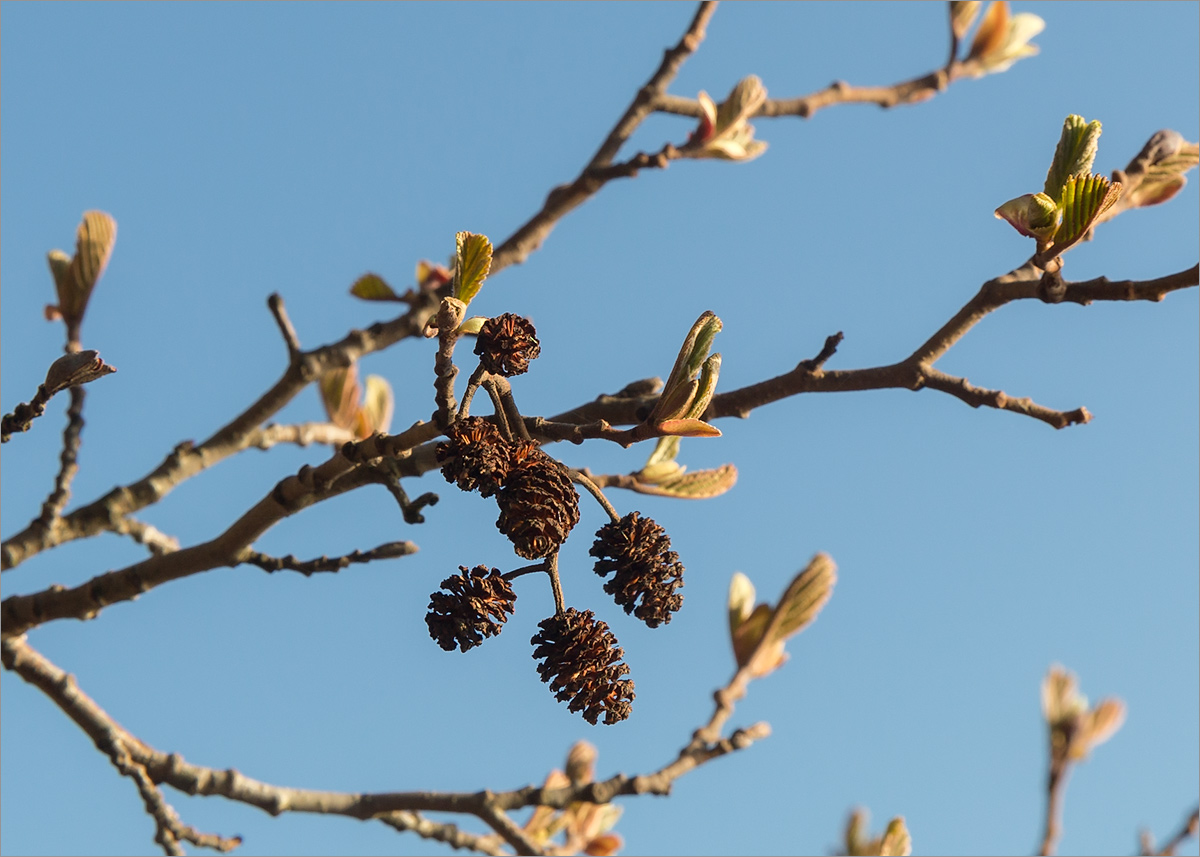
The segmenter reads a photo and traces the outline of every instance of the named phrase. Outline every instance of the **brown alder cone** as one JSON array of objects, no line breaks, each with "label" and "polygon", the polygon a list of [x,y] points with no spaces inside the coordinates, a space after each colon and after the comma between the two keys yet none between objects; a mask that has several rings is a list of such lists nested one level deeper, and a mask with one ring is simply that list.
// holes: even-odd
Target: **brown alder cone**
[{"label": "brown alder cone", "polygon": [[579,496],[570,480],[556,461],[541,451],[519,444],[517,453],[526,456],[513,466],[497,495],[500,513],[496,526],[513,544],[517,555],[529,559],[544,558],[557,550],[563,543],[579,519]]},{"label": "brown alder cone", "polygon": [[457,646],[464,652],[482,643],[484,638],[499,634],[509,615],[513,613],[516,596],[510,584],[497,569],[481,565],[470,570],[460,565],[461,574],[444,579],[440,585],[445,592],[432,593],[426,620],[430,635],[444,650],[451,651]]},{"label": "brown alder cone", "polygon": [[538,357],[540,353],[540,345],[533,324],[527,319],[510,312],[485,321],[479,332],[474,351],[487,371],[507,377],[523,374],[528,371],[530,361]]},{"label": "brown alder cone", "polygon": [[675,552],[670,550],[670,539],[663,528],[650,518],[642,518],[637,511],[628,514],[619,521],[606,524],[597,533],[590,554],[598,558],[594,568],[598,575],[603,576],[615,571],[615,575],[603,587],[627,613],[632,613],[652,628],[671,621],[671,614],[679,610],[684,599],[675,591],[683,585],[684,568]]},{"label": "brown alder cone", "polygon": [[487,497],[496,493],[507,477],[510,465],[510,446],[504,439],[495,425],[480,417],[467,417],[456,422],[448,431],[448,440],[437,445],[436,454],[438,462],[442,464],[441,472],[448,482],[456,483],[461,490],[470,491],[478,489],[482,496]]},{"label": "brown alder cone", "polygon": [[592,612],[567,608],[565,612],[548,618],[539,623],[540,632],[530,640],[536,647],[533,657],[544,661],[537,669],[543,682],[548,682],[558,701],[568,701],[570,712],[581,712],[588,722],[595,726],[601,714],[607,726],[630,717],[634,683],[622,677],[629,673],[629,666],[619,662],[624,654],[606,623],[596,620]]}]

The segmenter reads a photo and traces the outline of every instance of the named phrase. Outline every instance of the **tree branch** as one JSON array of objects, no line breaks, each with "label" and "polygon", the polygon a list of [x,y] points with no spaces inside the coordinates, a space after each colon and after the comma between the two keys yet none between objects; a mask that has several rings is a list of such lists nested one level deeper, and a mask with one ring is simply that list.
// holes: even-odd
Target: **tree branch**
[{"label": "tree branch", "polygon": [[283,570],[295,571],[310,577],[317,572],[337,572],[355,563],[367,563],[374,560],[395,558],[415,554],[418,550],[417,545],[410,541],[388,542],[366,552],[357,550],[345,555],[331,558],[326,556],[307,561],[301,561],[291,554],[281,557],[273,557],[263,553],[248,550],[243,553],[241,562],[255,565],[270,573]]},{"label": "tree branch", "polygon": [[[136,482],[116,488],[97,500],[61,518],[57,526],[50,528],[35,523],[5,541],[0,548],[0,569],[9,570],[41,551],[72,540],[93,536],[111,529],[111,521],[158,502],[182,482],[235,453],[262,442],[263,435],[257,434],[259,426],[277,412],[310,383],[329,369],[348,366],[363,355],[386,348],[405,338],[418,337],[440,302],[435,295],[424,293],[414,297],[412,309],[396,319],[351,332],[339,342],[296,355],[280,379],[250,407],[199,445],[186,441],[178,445],[157,468]],[[73,396],[80,391],[72,387]]]},{"label": "tree branch", "polygon": [[658,109],[658,102],[688,57],[697,50],[704,37],[707,24],[715,10],[715,2],[704,0],[679,43],[666,51],[661,64],[644,86],[639,89],[630,105],[576,179],[553,189],[538,212],[495,249],[490,270],[492,276],[512,264],[520,264],[538,249],[560,219],[585,202],[613,178],[633,177],[641,168],[664,168],[670,158],[667,147],[656,156],[639,154],[621,166],[613,167],[611,161],[645,118]]},{"label": "tree branch", "polygon": [[272,815],[293,812],[340,815],[366,820],[375,818],[399,830],[406,830],[459,847],[471,847],[489,854],[500,853],[494,838],[466,834],[453,825],[429,823],[418,812],[442,812],[472,815],[484,822],[520,854],[541,854],[545,851],[514,823],[507,813],[526,807],[542,805],[560,810],[580,801],[602,805],[621,795],[669,794],[675,780],[707,762],[746,748],[771,734],[768,724],[759,723],[722,738],[721,732],[751,680],[747,669],[739,670],[727,685],[714,693],[715,706],[707,724],[696,731],[674,760],[650,774],[629,777],[621,773],[601,782],[587,782],[564,787],[528,786],[514,791],[343,793],[276,786],[246,777],[234,769],[218,770],[188,763],[179,755],[160,752],[129,733],[77,686],[76,681],[29,645],[24,635],[6,637],[0,645],[3,665],[39,689],[64,711],[127,776],[145,775],[138,785],[157,796],[153,811],[161,836],[229,850],[241,841],[200,834],[182,825],[157,790],[164,783],[190,796],[218,795],[262,809]]}]

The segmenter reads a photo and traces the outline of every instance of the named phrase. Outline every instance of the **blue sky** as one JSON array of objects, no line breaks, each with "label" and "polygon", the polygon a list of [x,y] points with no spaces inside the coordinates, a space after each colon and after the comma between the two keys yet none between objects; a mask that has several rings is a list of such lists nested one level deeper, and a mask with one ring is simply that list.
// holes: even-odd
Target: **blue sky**
[{"label": "blue sky", "polygon": [[[1025,853],[1036,847],[1042,822],[1045,745],[1038,684],[1054,661],[1076,671],[1089,698],[1120,696],[1130,707],[1126,726],[1073,774],[1067,793],[1063,853],[1130,853],[1140,825],[1167,836],[1197,801],[1199,687],[1197,289],[1152,304],[1009,305],[982,321],[938,367],[1056,408],[1088,407],[1093,423],[1061,431],[1010,413],[973,409],[933,390],[800,396],[720,424],[722,439],[685,441],[681,460],[694,469],[735,462],[739,484],[717,500],[689,503],[609,491],[621,513],[637,509],[663,524],[687,568],[684,608],[669,625],[650,631],[609,601],[586,553],[604,513],[585,499],[582,521],[561,555],[568,602],[598,612],[622,642],[638,693],[629,722],[591,728],[539,683],[527,640],[553,608],[548,589],[532,577],[519,580],[517,612],[501,636],[466,654],[440,651],[422,622],[429,593],[460,564],[523,565],[494,527],[495,506],[429,475],[411,488],[441,495],[422,526],[405,526],[387,493],[368,488],[292,517],[264,535],[257,549],[307,558],[412,538],[420,554],[309,579],[239,567],[191,577],[104,611],[95,622],[58,621],[29,637],[131,732],[160,749],[277,784],[350,791],[507,789],[541,779],[580,737],[599,746],[599,775],[646,773],[669,761],[709,714],[711,692],[732,673],[724,608],[730,576],[740,569],[772,600],[817,550],[834,556],[841,578],[821,618],[790,644],[791,662],[752,687],[731,725],[771,722],[771,738],[684,777],[670,798],[624,800],[626,853],[827,853],[853,805],[869,807],[875,828],[904,814],[918,853]],[[82,340],[120,370],[91,387],[75,502],[87,502],[152,470],[180,440],[207,438],[280,376],[286,355],[264,302],[280,291],[306,349],[390,316],[390,308],[348,298],[347,287],[366,270],[406,288],[418,259],[445,259],[459,229],[503,240],[583,165],[694,14],[691,4],[5,4],[0,42],[3,412],[30,398],[63,340],[41,311],[54,298],[45,252],[71,248],[81,212],[99,207],[119,221],[117,249],[90,305]],[[1038,56],[912,107],[836,106],[811,118],[755,122],[768,153],[751,163],[682,162],[611,185],[559,224],[539,253],[487,281],[472,312],[526,314],[536,323],[543,355],[513,386],[524,413],[551,415],[646,376],[667,374],[687,327],[707,308],[723,318],[721,390],[787,372],[838,329],[847,336],[829,368],[878,366],[907,356],[991,278],[1023,263],[1031,244],[991,214],[1002,201],[1040,189],[1065,115],[1103,121],[1096,170],[1121,168],[1160,127],[1200,139],[1196,3],[1015,3],[1047,21]],[[759,74],[773,97],[805,95],[832,81],[884,85],[926,73],[946,60],[944,4],[738,4],[724,4],[670,91],[723,97],[742,76]],[[2,841],[4,853],[158,854],[136,791],[46,697],[6,671],[2,679]],[[449,853],[436,844],[343,818],[287,816],[166,792],[186,823],[245,838],[245,854]],[[1200,252],[1196,174],[1170,204],[1124,214],[1065,257],[1068,279],[1157,277],[1194,265]],[[188,544],[207,540],[323,449],[248,451],[187,482],[142,517]],[[35,516],[55,472],[66,396],[6,449],[0,492],[5,538]],[[4,596],[77,583],[143,558],[130,541],[107,535],[46,553],[3,575]],[[406,341],[363,362],[395,387],[397,430],[432,412],[432,343]],[[565,463],[603,473],[637,470],[650,448],[551,447]],[[684,142],[692,122],[662,115],[645,122],[624,154]],[[323,418],[311,388],[275,416],[279,423]]]}]

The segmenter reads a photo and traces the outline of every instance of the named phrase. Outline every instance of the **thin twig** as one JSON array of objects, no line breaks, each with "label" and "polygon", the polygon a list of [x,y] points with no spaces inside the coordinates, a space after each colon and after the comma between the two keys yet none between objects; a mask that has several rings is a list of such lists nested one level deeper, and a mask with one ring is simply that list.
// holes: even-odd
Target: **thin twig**
[{"label": "thin twig", "polygon": [[566,606],[562,588],[561,581],[558,570],[558,552],[554,551],[544,560],[546,572],[550,579],[554,599],[556,608],[556,614],[560,615],[565,612]]},{"label": "thin twig", "polygon": [[255,565],[270,573],[283,570],[295,571],[310,577],[317,572],[337,572],[355,563],[367,563],[375,560],[396,558],[413,554],[418,551],[418,546],[410,541],[387,542],[369,551],[356,550],[348,554],[331,558],[324,556],[312,560],[302,561],[290,554],[283,557],[274,557],[255,551],[245,551],[240,562]]},{"label": "thin twig", "polygon": [[586,489],[604,509],[614,523],[620,522],[621,517],[596,483],[591,479],[589,474],[584,471],[567,468],[571,478]]},{"label": "thin twig", "polygon": [[70,392],[71,398],[67,413],[68,421],[63,433],[63,443],[60,455],[60,469],[56,475],[54,487],[51,493],[43,503],[39,517],[35,523],[48,533],[60,528],[62,512],[70,498],[70,486],[78,470],[78,454],[81,443],[82,430],[85,424],[82,414],[86,398],[86,391],[79,387],[71,387]]},{"label": "thin twig", "polygon": [[176,447],[157,468],[135,482],[115,488],[107,494],[63,517],[52,530],[35,523],[5,541],[0,549],[0,569],[9,570],[34,555],[62,543],[108,531],[112,520],[158,502],[182,482],[251,445],[249,439],[263,422],[276,413],[310,383],[330,369],[348,366],[363,355],[384,349],[405,338],[418,337],[438,306],[438,296],[423,293],[408,312],[398,318],[353,331],[340,341],[302,354],[288,366],[280,380],[248,408],[201,444],[184,443]]},{"label": "thin twig", "polygon": [[1070,766],[1066,764],[1060,765],[1052,764],[1047,784],[1047,797],[1044,832],[1038,853],[1044,857],[1054,854],[1062,831],[1062,808],[1066,781]]},{"label": "thin twig", "polygon": [[454,380],[459,372],[453,361],[453,352],[460,336],[458,328],[465,314],[466,307],[464,303],[453,298],[443,298],[436,317],[437,324],[438,347],[435,359],[435,400],[437,407],[435,421],[440,429],[444,431],[457,419],[458,412],[454,392]]},{"label": "thin twig", "polygon": [[1142,831],[1142,855],[1158,855],[1158,857],[1172,857],[1178,849],[1190,839],[1197,836],[1200,831],[1200,807],[1196,807],[1184,821],[1178,830],[1160,846],[1155,847],[1153,837],[1146,831]]},{"label": "thin twig", "polygon": [[[525,807],[538,805],[561,809],[577,802],[607,803],[619,796],[669,793],[674,781],[703,764],[747,747],[770,734],[763,722],[722,737],[719,731],[732,713],[734,702],[744,696],[747,679],[742,670],[715,695],[717,704],[711,717],[670,763],[649,774],[631,777],[619,774],[607,780],[556,788],[529,786],[514,791],[349,793],[331,792],[276,786],[247,777],[233,769],[221,770],[190,764],[177,754],[162,753],[131,735],[79,688],[74,679],[32,648],[23,635],[4,639],[1,652],[4,666],[41,690],[101,748],[114,745],[122,746],[131,764],[141,768],[154,788],[164,783],[189,795],[218,795],[262,809],[273,815],[296,812],[339,815],[362,819],[378,819],[395,828],[407,830],[463,848],[474,840],[451,825],[424,824],[416,816],[399,816],[395,813],[440,812],[470,814],[486,822],[520,853],[542,853],[506,813]],[[214,839],[213,843],[236,844],[234,839]],[[178,839],[196,841],[176,831]]]},{"label": "thin twig", "polygon": [[482,364],[479,364],[469,378],[459,406],[459,418],[464,419],[469,416],[471,402],[480,385],[481,381],[487,373],[487,371]]},{"label": "thin twig", "polygon": [[498,418],[502,415],[514,439],[518,438],[527,441],[531,439],[523,418],[515,402],[510,384],[506,377],[490,374],[482,380],[482,384],[491,396],[496,407],[496,413]]},{"label": "thin twig", "polygon": [[287,313],[283,298],[277,293],[272,293],[268,299],[268,306],[275,320],[288,351],[289,362],[296,360],[301,351],[301,347],[297,333]]},{"label": "thin twig", "polygon": [[112,524],[113,532],[131,537],[135,541],[148,547],[151,553],[158,555],[170,553],[179,549],[180,545],[177,538],[167,535],[148,523],[141,521],[130,516],[125,516]]},{"label": "thin twig", "polygon": [[707,0],[701,4],[680,41],[672,48],[667,50],[658,68],[644,86],[640,88],[629,106],[575,180],[555,188],[549,193],[541,209],[494,250],[490,273],[494,275],[510,265],[522,263],[540,247],[560,219],[596,194],[610,179],[636,175],[638,168],[665,166],[665,158],[645,155],[645,162],[632,158],[623,170],[605,172],[621,148],[646,118],[658,109],[658,103],[688,57],[697,50],[705,35],[705,29],[716,7],[715,1]]}]

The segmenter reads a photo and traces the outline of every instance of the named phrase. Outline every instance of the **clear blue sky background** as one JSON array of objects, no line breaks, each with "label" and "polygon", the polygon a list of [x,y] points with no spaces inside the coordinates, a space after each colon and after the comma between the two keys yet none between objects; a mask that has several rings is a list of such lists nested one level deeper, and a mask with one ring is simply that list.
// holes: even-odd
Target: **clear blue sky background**
[{"label": "clear blue sky background", "polygon": [[[732,725],[770,721],[772,738],[685,777],[669,799],[624,800],[627,853],[827,853],[855,804],[870,808],[876,828],[903,813],[919,853],[1028,853],[1042,827],[1045,745],[1038,684],[1054,661],[1076,671],[1089,697],[1120,696],[1130,707],[1127,725],[1072,776],[1066,800],[1064,853],[1131,853],[1142,824],[1165,837],[1198,800],[1197,290],[1154,304],[1009,305],[982,322],[938,366],[1056,408],[1089,407],[1095,421],[1063,431],[926,390],[802,396],[720,424],[723,439],[684,442],[682,459],[693,468],[736,462],[741,481],[723,498],[690,504],[610,491],[620,511],[639,509],[665,525],[687,568],[684,608],[671,624],[651,632],[605,597],[586,552],[604,514],[591,502],[563,554],[567,600],[608,620],[625,649],[638,694],[630,721],[591,728],[539,683],[528,640],[553,604],[541,579],[521,579],[517,612],[502,635],[466,655],[439,650],[423,623],[428,596],[459,564],[522,565],[494,527],[495,505],[429,476],[411,488],[442,495],[423,526],[406,526],[385,491],[366,489],[294,516],[261,538],[259,550],[314,558],[411,537],[419,555],[309,579],[243,567],[194,576],[105,611],[95,622],[59,621],[29,637],[127,728],[157,748],[274,783],[345,791],[505,789],[540,780],[579,737],[600,747],[599,775],[650,772],[669,760],[710,713],[710,693],[732,673],[724,609],[730,574],[740,569],[772,600],[815,551],[829,551],[841,568],[834,598],[779,672],[753,686]],[[389,316],[389,307],[349,299],[348,285],[369,269],[406,288],[418,258],[445,259],[458,229],[507,238],[557,184],[573,178],[694,14],[692,4],[3,4],[2,77],[3,411],[30,397],[62,344],[61,328],[40,317],[54,295],[44,253],[71,247],[81,212],[100,207],[119,220],[118,246],[84,323],[84,343],[120,369],[91,388],[75,501],[87,502],[152,470],[180,440],[206,438],[278,378],[286,356],[264,301],[280,291],[307,348]],[[686,329],[705,308],[724,318],[722,389],[786,372],[839,329],[847,336],[830,368],[870,367],[903,358],[967,301],[983,281],[1023,263],[1031,244],[991,214],[1004,200],[1040,189],[1065,115],[1103,121],[1097,170],[1121,168],[1160,127],[1198,139],[1197,3],[1022,3],[1047,21],[1038,56],[909,108],[838,106],[812,118],[757,122],[770,151],[753,163],[683,162],[612,185],[560,224],[539,254],[487,282],[473,310],[527,314],[536,322],[544,355],[514,386],[524,412],[549,415],[669,368]],[[774,97],[806,94],[832,81],[885,85],[927,72],[946,60],[944,4],[744,4],[723,5],[671,91],[723,97],[741,76],[758,73]],[[45,696],[5,672],[2,701],[2,842],[4,853],[154,854],[153,827],[132,787]],[[439,845],[347,819],[286,815],[167,792],[186,823],[245,838],[244,854],[449,853]],[[1194,265],[1199,253],[1196,173],[1170,205],[1124,214],[1067,257],[1067,277],[1152,278]],[[322,448],[244,452],[183,485],[143,517],[188,544],[209,539]],[[54,475],[66,396],[3,451],[3,535],[17,533],[37,511]],[[40,556],[2,577],[4,596],[82,582],[144,556],[130,541],[106,535]],[[409,341],[364,362],[395,386],[398,428],[432,413],[432,344]],[[650,452],[595,443],[551,450],[572,466],[627,473]],[[686,139],[691,121],[655,116],[624,154]],[[311,388],[278,415],[280,423],[323,418]]]}]

